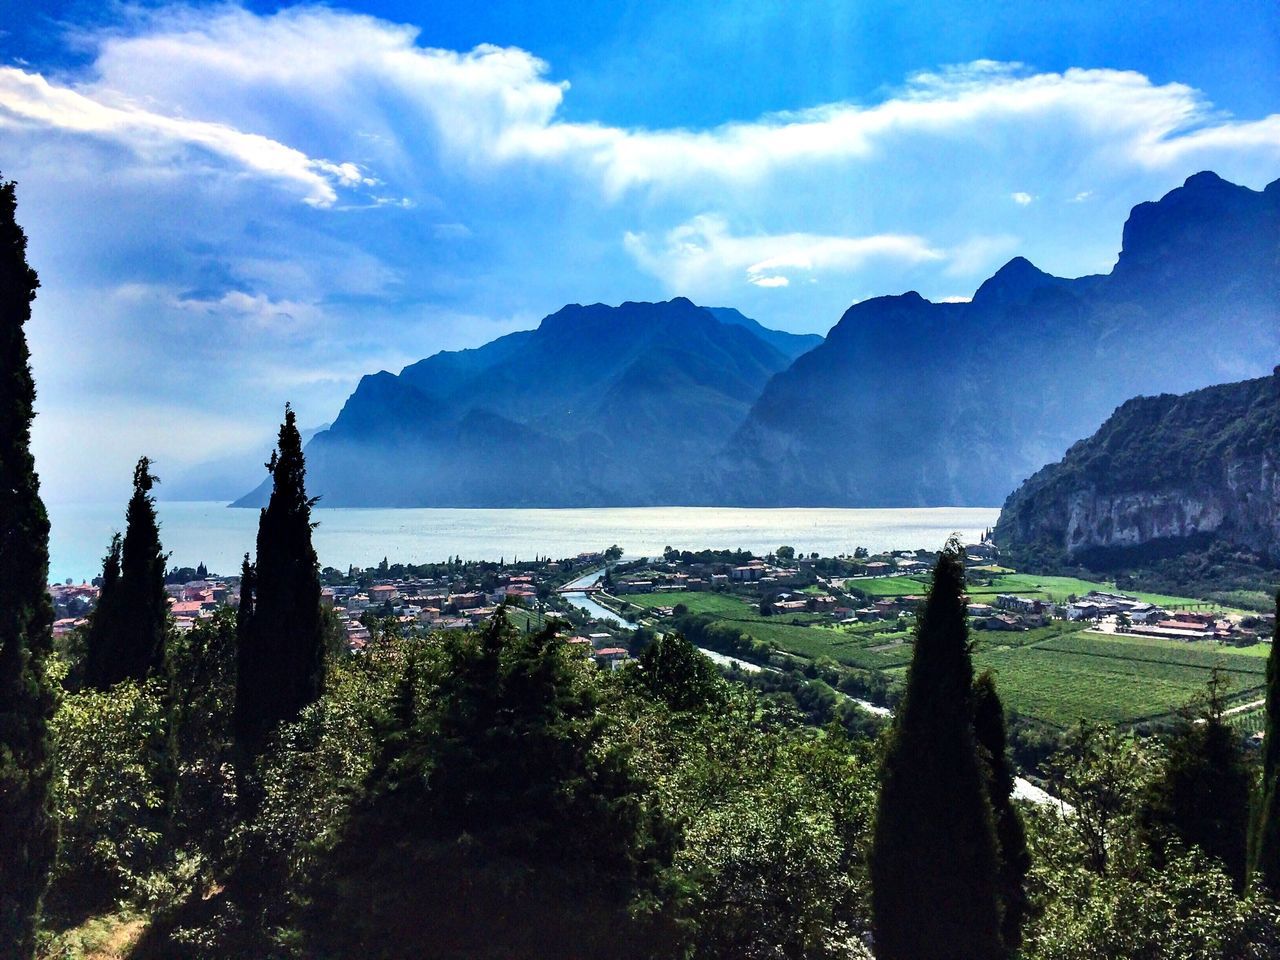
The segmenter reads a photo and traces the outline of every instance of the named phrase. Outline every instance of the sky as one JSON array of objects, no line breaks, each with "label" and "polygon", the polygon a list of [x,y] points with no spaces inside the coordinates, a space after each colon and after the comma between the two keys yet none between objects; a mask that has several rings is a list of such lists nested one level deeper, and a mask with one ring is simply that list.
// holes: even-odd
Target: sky
[{"label": "sky", "polygon": [[163,482],[210,461],[262,463],[287,400],[306,426],[331,421],[361,376],[530,327],[564,304],[671,298],[735,307],[776,329],[825,333],[855,301],[914,289],[930,299],[961,299],[1016,254],[1063,277],[1108,271],[1114,263],[1128,211],[1206,168],[1258,190],[1280,176],[1280,10],[1274,0],[1039,3],[652,0],[571,4],[538,0],[297,4],[0,0],[0,175],[18,181],[19,215],[42,286],[28,330],[39,394],[34,446],[47,500],[124,499],[137,456],[153,456]]}]

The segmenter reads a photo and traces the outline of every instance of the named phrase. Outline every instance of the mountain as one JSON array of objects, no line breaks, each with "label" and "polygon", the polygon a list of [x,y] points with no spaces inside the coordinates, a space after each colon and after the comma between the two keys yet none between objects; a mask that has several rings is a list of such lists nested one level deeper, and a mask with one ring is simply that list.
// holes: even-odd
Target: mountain
[{"label": "mountain", "polygon": [[723,323],[736,325],[744,327],[764,341],[774,347],[791,361],[822,343],[823,337],[817,334],[794,334],[765,327],[757,321],[744,315],[735,308],[717,307],[707,307],[708,311]]},{"label": "mountain", "polygon": [[1211,537],[1280,559],[1280,370],[1278,366],[1271,376],[1199,390],[1188,394],[1139,397],[1122,404],[1092,437],[1074,444],[1062,460],[1038,471],[1007,498],[994,532],[997,543],[1015,558],[1029,558],[1039,563],[1088,558],[1102,551],[1139,549],[1169,552]]},{"label": "mountain", "polygon": [[[171,470],[163,462],[159,464],[162,482],[157,486],[155,491],[158,501],[225,501],[233,499],[262,477],[265,455],[255,448],[243,448],[232,453]],[[300,433],[304,443],[316,434],[329,428],[329,423],[317,426],[300,428]]]},{"label": "mountain", "polygon": [[[363,378],[331,427],[307,444],[308,488],[330,506],[572,506],[660,504],[686,501],[692,489],[707,489],[707,462],[739,425],[769,379],[788,365],[791,356],[766,341],[746,319],[728,324],[683,297],[664,303],[570,305],[545,318],[536,330],[514,333],[473,350],[440,353],[404,368],[398,376],[385,371]],[[246,507],[264,502],[269,491],[266,483],[236,503]]]},{"label": "mountain", "polygon": [[717,462],[717,501],[745,505],[913,506],[999,503],[1021,480],[1093,429],[1124,399],[1142,393],[1180,392],[1267,372],[1280,357],[1280,180],[1260,192],[1228,183],[1211,173],[1199,173],[1158,201],[1134,207],[1124,229],[1121,254],[1110,274],[1069,279],[1054,277],[1017,257],[981,285],[969,303],[931,303],[914,292],[864,301],[851,307],[823,341],[771,380]]},{"label": "mountain", "polygon": [[[687,300],[564,307],[533,330],[510,334],[477,349],[439,353],[394,373],[365,376],[332,426],[307,444],[310,488],[333,506],[605,506],[609,505],[874,506],[986,505],[1000,503],[1020,482],[1090,432],[1125,399],[1139,394],[1177,393],[1267,373],[1280,358],[1280,180],[1257,192],[1205,172],[1160,199],[1134,207],[1125,225],[1118,261],[1108,274],[1069,279],[1052,276],[1018,256],[980,285],[969,303],[932,303],[914,292],[865,300],[850,307],[825,339],[770,330],[730,308],[701,308]],[[254,506],[266,500],[266,483],[236,503]]]}]

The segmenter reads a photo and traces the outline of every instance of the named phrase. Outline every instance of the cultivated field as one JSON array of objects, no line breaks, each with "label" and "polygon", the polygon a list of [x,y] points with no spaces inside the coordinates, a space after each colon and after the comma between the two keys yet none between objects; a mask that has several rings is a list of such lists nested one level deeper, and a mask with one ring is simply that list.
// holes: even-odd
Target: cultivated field
[{"label": "cultivated field", "polygon": [[[1181,641],[1092,632],[1081,624],[1057,621],[1043,628],[1021,631],[972,631],[976,669],[993,668],[1007,707],[1060,727],[1087,720],[1133,723],[1171,716],[1203,695],[1214,667],[1222,669],[1231,703],[1244,703],[1257,697],[1265,679],[1266,643],[1238,649],[1209,641]],[[627,597],[637,607],[684,605],[690,612],[710,615],[757,639],[774,644],[779,650],[808,659],[828,658],[846,666],[880,671],[900,683],[912,656],[911,631],[899,630],[896,620],[835,626],[822,617],[787,614],[762,618],[756,605],[729,594],[687,593]],[[1007,591],[1057,601],[1107,585],[1061,577],[1016,575],[999,576],[992,585],[970,587],[974,599]],[[881,597],[927,592],[928,584],[924,579],[899,577],[851,581],[858,588],[873,587]],[[1150,597],[1173,607],[1190,602],[1184,598]],[[1246,713],[1237,724],[1250,722]]]}]

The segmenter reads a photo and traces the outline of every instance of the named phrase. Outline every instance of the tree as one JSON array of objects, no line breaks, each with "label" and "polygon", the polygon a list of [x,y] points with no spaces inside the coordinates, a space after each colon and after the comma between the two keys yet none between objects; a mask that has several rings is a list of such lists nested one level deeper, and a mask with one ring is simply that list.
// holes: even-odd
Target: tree
[{"label": "tree", "polygon": [[[1266,717],[1262,779],[1259,806],[1254,828],[1250,874],[1252,883],[1280,899],[1280,655],[1276,652],[1280,644],[1280,617],[1278,620],[1266,668]],[[1280,591],[1276,599],[1277,614],[1280,614]]]},{"label": "tree", "polygon": [[126,531],[121,543],[117,534],[104,561],[103,580],[98,606],[93,613],[88,633],[85,677],[86,685],[103,691],[126,679],[142,682],[159,672],[164,664],[166,634],[168,629],[168,598],[164,585],[167,555],[162,551],[152,489],[157,480],[150,472],[150,461],[144,455],[135,466],[133,492],[126,512]]},{"label": "tree", "polygon": [[883,763],[870,864],[876,956],[882,960],[985,960],[1002,956],[996,839],[973,727],[973,674],[967,625],[962,547],[954,537],[939,557],[933,573],[933,583],[918,620],[913,658]]},{"label": "tree", "polygon": [[1185,721],[1165,740],[1168,757],[1163,774],[1154,782],[1149,793],[1145,820],[1152,833],[1152,845],[1162,861],[1168,859],[1167,837],[1198,848],[1219,862],[1238,890],[1243,888],[1246,874],[1249,809],[1253,777],[1236,734],[1223,720],[1226,677],[1217,667],[1212,672],[1207,695],[1197,717]]},{"label": "tree", "polygon": [[643,688],[652,696],[665,702],[671,709],[681,711],[704,710],[710,705],[720,703],[725,699],[724,684],[712,662],[695,648],[682,634],[672,632],[655,638],[640,654],[634,674]]},{"label": "tree", "polygon": [[1001,932],[1006,948],[1015,949],[1022,943],[1022,928],[1027,916],[1029,903],[1026,888],[1026,879],[1031,867],[1025,828],[1020,814],[1012,799],[1016,776],[1007,751],[1007,736],[1004,709],[996,689],[994,674],[988,670],[980,675],[974,684],[974,733],[984,765],[987,795],[991,804],[999,854],[999,891],[1002,909]]},{"label": "tree", "polygon": [[1068,736],[1064,745],[1045,765],[1055,793],[1072,812],[1065,822],[1079,849],[1078,859],[1088,871],[1099,876],[1128,875],[1140,870],[1146,859],[1145,843],[1139,828],[1141,799],[1159,772],[1151,747],[1131,734],[1082,721]]},{"label": "tree", "polygon": [[35,927],[55,855],[57,830],[51,798],[53,766],[48,728],[56,700],[46,664],[52,649],[52,605],[47,592],[49,524],[29,446],[35,391],[24,328],[40,281],[26,261],[26,236],[17,222],[15,183],[0,181],[0,826],[0,958],[24,958],[33,955]]},{"label": "tree", "polygon": [[784,545],[777,548],[776,553],[776,557],[781,561],[788,562],[794,559],[795,555],[795,549],[791,546]]},{"label": "tree", "polygon": [[291,407],[286,405],[284,422],[279,430],[278,447],[267,466],[274,482],[269,504],[260,512],[256,564],[243,566],[238,624],[237,691],[235,722],[236,744],[245,756],[255,756],[278,724],[292,720],[323,693],[325,638],[318,560],[312,543],[311,509],[316,499],[306,497],[302,442]]}]

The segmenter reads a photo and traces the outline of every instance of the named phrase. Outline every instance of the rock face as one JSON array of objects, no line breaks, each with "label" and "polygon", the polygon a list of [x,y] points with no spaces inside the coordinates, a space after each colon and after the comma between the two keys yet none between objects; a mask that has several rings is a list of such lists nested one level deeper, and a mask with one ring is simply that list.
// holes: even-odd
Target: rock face
[{"label": "rock face", "polygon": [[1220,539],[1272,557],[1280,556],[1280,370],[1268,377],[1214,387],[1179,396],[1140,397],[1124,403],[1091,438],[1075,444],[1060,462],[1041,469],[1007,499],[995,531],[997,542],[1014,556],[1052,562],[1086,556],[1095,551],[1160,547],[1176,550],[1179,544]]},{"label": "rock face", "polygon": [[1123,400],[1136,394],[1184,391],[1267,372],[1280,357],[1280,180],[1259,193],[1203,172],[1160,200],[1135,207],[1125,227],[1122,253],[1112,273],[1069,280],[1049,275],[1018,257],[981,285],[970,303],[931,303],[914,293],[873,299],[852,306],[822,343],[772,379],[721,459],[722,494],[728,502],[750,505],[914,506],[998,503],[1027,476],[1093,429]]}]

